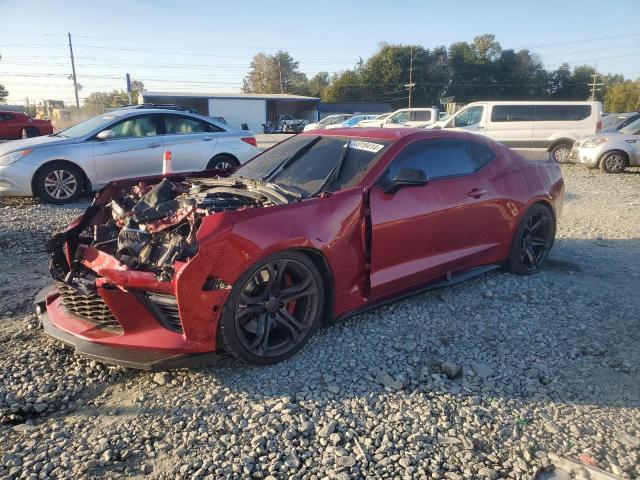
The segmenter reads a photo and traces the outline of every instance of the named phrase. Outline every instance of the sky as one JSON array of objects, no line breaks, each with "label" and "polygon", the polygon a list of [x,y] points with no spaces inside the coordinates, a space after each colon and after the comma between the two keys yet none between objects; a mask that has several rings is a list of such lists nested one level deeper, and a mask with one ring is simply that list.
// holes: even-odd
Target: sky
[{"label": "sky", "polygon": [[134,0],[84,1],[0,0],[0,82],[9,92],[8,103],[24,104],[26,96],[31,102],[57,98],[72,104],[73,90],[67,33],[72,36],[81,101],[92,92],[125,88],[125,73],[144,82],[146,90],[172,92],[239,92],[254,53],[287,50],[300,64],[300,69],[310,77],[320,71],[337,72],[353,67],[360,58],[366,59],[376,51],[380,42],[414,44],[430,48],[458,41],[472,41],[478,34],[493,33],[504,48],[527,48],[539,55],[548,69],[555,69],[563,62],[596,66],[603,73],[619,73],[630,79],[640,78],[640,2],[636,0],[617,0],[608,4],[601,0],[471,1],[365,0],[281,1],[204,1]]}]

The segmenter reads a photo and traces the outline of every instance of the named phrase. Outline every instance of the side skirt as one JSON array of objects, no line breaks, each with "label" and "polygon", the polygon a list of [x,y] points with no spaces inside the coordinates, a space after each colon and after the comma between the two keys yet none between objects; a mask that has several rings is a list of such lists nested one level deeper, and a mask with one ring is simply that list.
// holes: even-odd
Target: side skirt
[{"label": "side skirt", "polygon": [[440,288],[452,286],[470,279],[500,268],[504,265],[501,264],[492,264],[470,268],[460,272],[451,274],[441,279],[432,281],[416,288],[413,288],[404,292],[367,303],[364,306],[336,317],[334,321],[338,321],[373,310],[385,305],[428,291]]}]

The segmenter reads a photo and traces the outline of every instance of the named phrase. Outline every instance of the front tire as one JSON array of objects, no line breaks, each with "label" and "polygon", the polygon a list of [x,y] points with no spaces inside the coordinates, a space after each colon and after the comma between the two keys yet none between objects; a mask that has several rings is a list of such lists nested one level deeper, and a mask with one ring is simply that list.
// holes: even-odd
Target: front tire
[{"label": "front tire", "polygon": [[21,138],[23,139],[30,138],[38,136],[38,132],[35,128],[31,127],[26,127],[21,129]]},{"label": "front tire", "polygon": [[626,159],[622,153],[618,151],[614,151],[608,153],[603,156],[600,162],[600,167],[603,172],[611,174],[615,174],[622,173],[625,169],[627,165]]},{"label": "front tire", "polygon": [[246,363],[257,365],[268,365],[282,361],[292,356],[304,346],[320,323],[323,313],[325,288],[321,274],[313,262],[305,255],[290,251],[269,256],[249,269],[235,283],[225,305],[221,320],[219,333],[224,350]]},{"label": "front tire", "polygon": [[530,275],[538,272],[543,266],[554,243],[556,229],[555,220],[550,209],[541,204],[535,204],[526,211],[516,231],[512,244],[508,261],[508,270],[518,275]]},{"label": "front tire", "polygon": [[37,173],[34,184],[35,193],[44,203],[61,204],[68,203],[76,201],[82,194],[84,190],[84,176],[79,168],[67,163],[51,163],[43,168]]},{"label": "front tire", "polygon": [[558,163],[568,163],[570,156],[570,152],[572,148],[572,144],[562,142],[552,147],[550,151],[550,157]]}]

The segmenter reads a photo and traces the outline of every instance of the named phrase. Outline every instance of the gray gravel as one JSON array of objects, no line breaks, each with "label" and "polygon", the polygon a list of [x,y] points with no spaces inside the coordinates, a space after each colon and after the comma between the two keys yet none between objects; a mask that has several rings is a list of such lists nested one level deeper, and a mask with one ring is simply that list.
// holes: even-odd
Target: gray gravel
[{"label": "gray gravel", "polygon": [[628,479],[640,478],[640,297],[637,289],[640,279],[640,169],[616,176],[569,166],[563,168],[567,189],[567,202],[548,268],[539,275],[522,278],[498,271],[451,288],[418,295],[320,330],[302,352],[285,363],[269,367],[247,367],[221,354],[218,366],[156,374],[109,367],[75,356],[57,343],[44,338],[30,312],[31,296],[47,282],[43,243],[51,232],[82,212],[83,204],[57,208],[26,200],[0,200],[0,456],[0,478],[41,478],[144,477],[164,479],[185,478],[470,478],[528,478],[549,462],[549,452],[574,458],[587,453],[604,469]]}]

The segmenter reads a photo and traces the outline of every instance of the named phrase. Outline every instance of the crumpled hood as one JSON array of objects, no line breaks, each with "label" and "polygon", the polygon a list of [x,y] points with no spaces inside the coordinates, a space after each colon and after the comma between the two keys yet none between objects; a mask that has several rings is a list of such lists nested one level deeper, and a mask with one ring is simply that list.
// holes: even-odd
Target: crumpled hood
[{"label": "crumpled hood", "polygon": [[36,148],[48,146],[54,146],[63,145],[76,142],[76,138],[69,138],[50,136],[40,136],[24,139],[10,141],[0,144],[0,155],[26,148]]}]

